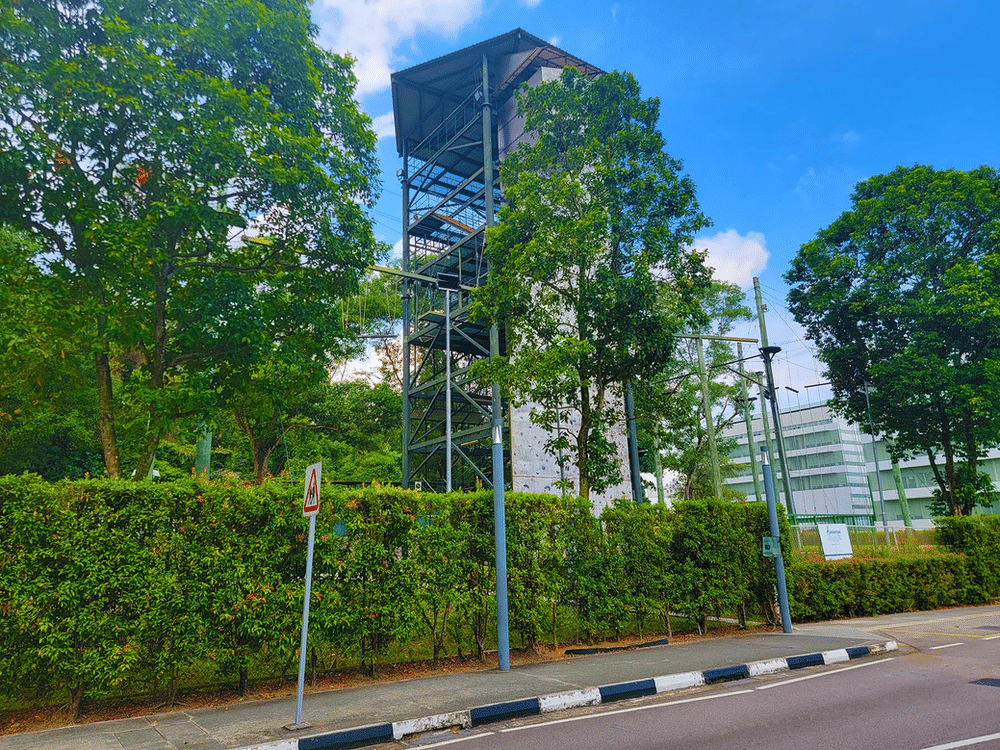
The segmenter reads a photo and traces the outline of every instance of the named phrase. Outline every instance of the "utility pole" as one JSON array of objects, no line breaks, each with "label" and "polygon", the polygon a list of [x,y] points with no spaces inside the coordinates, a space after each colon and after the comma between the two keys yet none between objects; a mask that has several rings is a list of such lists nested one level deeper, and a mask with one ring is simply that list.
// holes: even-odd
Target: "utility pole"
[{"label": "utility pole", "polygon": [[633,500],[637,505],[646,502],[642,488],[639,461],[637,431],[635,418],[634,393],[632,383],[628,382],[625,387],[624,400],[627,424],[627,438],[629,454],[630,474],[633,496]]},{"label": "utility pole", "polygon": [[761,406],[761,413],[764,436],[764,441],[769,454],[775,453],[773,438],[770,426],[770,421],[767,412],[767,405],[766,387],[764,383],[765,376],[763,372],[757,372],[758,395]]},{"label": "utility pole", "polygon": [[783,434],[773,375],[772,360],[774,355],[781,351],[780,347],[774,346],[760,348],[764,357],[768,396],[770,400],[772,414],[775,424],[776,441],[779,460],[782,466],[782,478],[786,496],[786,509],[790,517],[794,515],[794,507],[789,477],[787,468],[786,453],[783,441]]},{"label": "utility pole", "polygon": [[754,285],[759,327],[761,335],[761,352],[764,356],[765,368],[767,379],[767,396],[770,400],[777,441],[778,457],[781,469],[782,483],[785,491],[786,509],[790,516],[795,514],[786,457],[783,441],[783,434],[780,417],[780,411],[777,404],[771,361],[774,355],[780,351],[780,347],[772,347],[768,345],[766,326],[764,315],[764,307],[758,278],[754,277],[753,281]]},{"label": "utility pole", "polygon": [[742,393],[742,404],[743,416],[747,432],[749,458],[756,499],[757,503],[762,500],[762,490],[758,472],[757,460],[750,407],[750,400],[748,389],[746,384],[747,376],[744,370],[742,341],[737,344],[738,364]]},{"label": "utility pole", "polygon": [[872,416],[870,404],[869,391],[867,381],[858,369],[855,373],[860,376],[864,387],[865,398],[871,438],[871,445],[876,478],[880,501],[880,507],[884,530],[886,548],[890,548],[890,533],[887,521],[883,489],[880,474],[879,461]]},{"label": "utility pole", "polygon": [[711,466],[714,492],[717,499],[722,499],[722,485],[718,454],[715,437],[715,427],[712,413],[707,369],[705,363],[703,347],[703,337],[699,336],[696,339],[698,362],[701,384],[703,409],[706,422],[706,433]]}]

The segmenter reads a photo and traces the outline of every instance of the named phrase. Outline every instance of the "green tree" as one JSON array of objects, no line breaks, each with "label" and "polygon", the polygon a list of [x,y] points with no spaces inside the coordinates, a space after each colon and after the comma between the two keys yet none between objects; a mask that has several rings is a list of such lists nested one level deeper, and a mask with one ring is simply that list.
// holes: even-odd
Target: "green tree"
[{"label": "green tree", "polygon": [[[493,267],[488,282],[475,297],[474,314],[481,320],[494,320],[507,328],[507,355],[482,365],[479,373],[501,384],[516,401],[532,403],[532,421],[554,434],[547,447],[554,454],[559,447],[575,462],[580,478],[578,491],[584,497],[607,486],[618,464],[606,428],[622,418],[615,404],[626,382],[651,377],[674,352],[673,334],[697,312],[694,291],[708,281],[701,254],[686,249],[694,233],[709,223],[698,209],[693,181],[681,173],[682,163],[665,152],[665,141],[658,129],[659,100],[643,98],[633,76],[615,71],[591,80],[568,67],[558,80],[521,91],[518,107],[535,139],[531,145],[523,144],[500,165],[505,198],[498,225],[488,232],[487,255]],[[575,431],[569,440],[555,428],[567,408],[577,416]],[[672,289],[675,303],[665,310],[658,304],[660,284]]]},{"label": "green tree", "polygon": [[[64,336],[91,360],[99,408],[99,432],[106,470],[112,478],[133,473],[122,468],[122,454],[132,459],[136,477],[145,476],[158,442],[172,418],[208,411],[261,358],[283,352],[322,359],[344,339],[336,301],[352,290],[377,249],[365,207],[375,198],[377,166],[370,120],[356,107],[351,61],[318,48],[307,4],[299,0],[174,0],[164,3],[33,0],[5,5],[0,14],[0,196],[4,221],[29,229],[40,242],[33,259],[56,286]],[[119,431],[135,437],[131,449],[121,449]]]},{"label": "green tree", "polygon": [[853,207],[801,248],[784,278],[790,284],[789,307],[817,348],[834,390],[833,406],[859,424],[867,424],[865,393],[867,387],[875,429],[885,436],[897,457],[926,452],[948,513],[958,515],[970,513],[975,502],[990,498],[977,490],[978,462],[985,449],[1000,443],[1000,254],[1000,178],[994,168],[983,167],[967,172],[914,165],[860,182],[852,195]]},{"label": "green tree", "polygon": [[[679,474],[676,494],[678,499],[704,499],[715,495],[707,426],[705,422],[697,343],[694,338],[684,338],[679,345],[676,358],[666,362],[659,378],[642,384],[638,389],[639,410],[648,426],[641,445],[647,446],[647,470],[654,470],[649,464],[654,436],[664,454],[663,466]],[[728,455],[735,443],[721,440],[720,434],[738,415],[733,405],[742,394],[742,386],[733,372],[737,354],[732,343],[707,338],[703,343],[703,355],[708,381],[709,401],[713,416],[712,428],[715,436],[721,476],[729,476],[732,470]],[[701,293],[700,302],[703,318],[685,329],[686,336],[727,336],[736,322],[751,319],[751,312],[745,305],[743,292],[734,285],[713,280]],[[744,499],[741,494],[730,499]]]},{"label": "green tree", "polygon": [[58,287],[32,259],[40,248],[26,233],[0,225],[0,473],[35,472],[50,480],[83,477],[87,472],[98,473],[101,467],[100,452],[96,434],[96,397],[82,376],[83,359],[70,342],[67,324],[74,316],[53,316],[52,311],[62,306]]}]

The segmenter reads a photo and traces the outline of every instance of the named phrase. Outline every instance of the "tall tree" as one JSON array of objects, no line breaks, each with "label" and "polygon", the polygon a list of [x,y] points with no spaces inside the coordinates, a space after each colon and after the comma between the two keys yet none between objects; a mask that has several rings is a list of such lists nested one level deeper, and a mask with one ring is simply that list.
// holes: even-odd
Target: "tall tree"
[{"label": "tall tree", "polygon": [[0,398],[0,474],[30,471],[51,480],[82,477],[87,473],[100,473],[100,452],[96,434],[96,397],[82,376],[85,358],[75,351],[70,340],[72,316],[54,316],[51,311],[60,309],[61,303],[58,286],[32,260],[40,248],[25,234],[0,225]]},{"label": "tall tree", "polygon": [[[665,454],[664,467],[678,473],[677,499],[705,499],[715,495],[707,426],[704,417],[703,398],[696,338],[686,338],[681,341],[676,358],[666,363],[659,378],[642,384],[639,390],[642,416],[647,425],[646,447],[651,448],[654,435]],[[734,444],[721,442],[720,432],[739,415],[733,404],[742,394],[742,388],[735,374],[737,356],[732,343],[715,339],[703,340],[703,356],[708,381],[709,401],[713,418],[711,428],[714,432],[721,475],[725,477],[733,471],[727,456]],[[714,281],[702,292],[701,303],[704,320],[685,329],[685,336],[727,336],[737,321],[752,319],[751,311],[745,304],[743,292],[735,285]],[[645,469],[650,469],[648,458]]]},{"label": "tall tree", "polygon": [[[687,249],[694,233],[709,223],[698,208],[693,181],[681,173],[682,163],[668,154],[658,126],[659,101],[643,98],[631,74],[612,72],[592,80],[567,67],[559,79],[520,91],[519,110],[536,139],[507,157],[499,170],[505,198],[498,225],[488,232],[487,253],[492,268],[489,280],[475,297],[475,315],[507,326],[508,353],[479,371],[500,382],[515,400],[532,402],[532,420],[555,435],[548,448],[555,453],[558,426],[568,408],[577,416],[577,429],[563,448],[572,456],[581,477],[578,490],[583,497],[606,486],[618,466],[607,427],[622,418],[614,398],[628,381],[649,377],[674,353],[674,333],[696,313],[694,290],[708,281],[701,255]],[[658,305],[660,284],[672,287],[678,304],[668,311]]]},{"label": "tall tree", "polygon": [[989,498],[977,490],[978,460],[986,449],[1000,442],[1000,177],[993,168],[983,167],[966,172],[914,165],[860,182],[852,195],[853,207],[801,248],[784,278],[791,286],[788,304],[817,348],[833,386],[835,407],[859,424],[867,424],[865,389],[869,391],[874,425],[898,456],[926,453],[950,514],[968,514],[977,500]]},{"label": "tall tree", "polygon": [[172,418],[209,409],[232,385],[236,367],[249,374],[254,362],[280,349],[321,360],[339,347],[337,299],[353,289],[377,250],[365,206],[375,199],[377,166],[370,120],[357,108],[350,60],[319,49],[305,0],[171,0],[153,3],[137,0],[28,0],[4,5],[0,15],[0,218],[34,232],[41,244],[34,261],[60,286],[61,307],[50,314],[75,318],[78,346],[92,360],[105,468],[112,477],[132,474],[123,470],[119,440],[123,415],[139,435],[131,454],[136,477],[145,476],[160,437]]}]

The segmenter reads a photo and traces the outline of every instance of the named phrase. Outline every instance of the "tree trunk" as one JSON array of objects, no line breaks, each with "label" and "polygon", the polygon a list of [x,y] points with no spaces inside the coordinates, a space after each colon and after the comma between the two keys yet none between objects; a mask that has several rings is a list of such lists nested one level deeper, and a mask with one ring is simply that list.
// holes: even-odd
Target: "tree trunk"
[{"label": "tree trunk", "polygon": [[[163,391],[166,380],[166,307],[168,282],[171,271],[167,266],[160,266],[155,271],[155,290],[152,358],[148,364],[151,384],[157,392]],[[152,467],[163,430],[160,424],[162,416],[157,409],[155,399],[149,406],[148,423],[142,450],[139,457],[134,476],[137,481],[145,479]]]},{"label": "tree trunk", "polygon": [[945,475],[948,489],[946,497],[953,516],[962,516],[962,509],[958,501],[957,490],[957,482],[954,455],[954,448],[952,442],[950,422],[945,411],[944,404],[939,404],[939,412],[941,416],[942,438],[942,447],[945,454]]},{"label": "tree trunk", "polygon": [[179,670],[176,664],[172,664],[169,669],[169,674],[167,686],[166,706],[169,708],[173,707],[176,701],[178,674]]},{"label": "tree trunk", "polygon": [[581,417],[579,431],[577,435],[577,462],[579,474],[579,496],[589,502],[590,498],[589,442],[589,438],[592,421],[589,381],[583,381],[581,388],[581,400],[580,409]]},{"label": "tree trunk", "polygon": [[[95,367],[98,390],[99,434],[106,469],[110,478],[115,479],[122,478],[120,458],[118,451],[115,424],[113,397],[113,386],[109,360],[106,343],[102,349],[94,354]],[[99,321],[99,328],[103,330],[103,321]]]},{"label": "tree trunk", "polygon": [[68,712],[73,723],[78,723],[81,717],[83,696],[84,696],[84,684],[81,683],[69,689],[69,697]]}]

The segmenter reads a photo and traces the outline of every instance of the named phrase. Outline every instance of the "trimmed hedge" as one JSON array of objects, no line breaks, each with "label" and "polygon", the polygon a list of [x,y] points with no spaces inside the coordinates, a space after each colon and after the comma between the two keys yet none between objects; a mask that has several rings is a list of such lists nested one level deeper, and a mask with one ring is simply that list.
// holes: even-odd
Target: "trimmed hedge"
[{"label": "trimmed hedge", "polygon": [[911,555],[814,562],[796,561],[791,569],[790,584],[793,593],[792,618],[798,620],[814,620],[877,615],[890,613],[986,603],[1000,599],[1000,516],[964,516],[937,518],[937,539],[943,549],[933,554]]},{"label": "trimmed hedge", "polygon": [[[189,480],[161,483],[96,480],[50,484],[28,475],[0,477],[0,675],[0,691],[13,698],[50,700],[55,691],[67,691],[72,712],[78,712],[84,695],[105,695],[124,686],[173,700],[178,686],[221,679],[245,689],[251,675],[289,675],[298,649],[308,522],[301,514],[301,487],[275,480],[258,486]],[[643,631],[651,621],[669,629],[671,612],[692,617],[703,629],[709,616],[732,615],[777,624],[773,564],[760,553],[760,538],[769,532],[764,505],[692,501],[669,508],[621,502],[595,518],[579,497],[507,493],[507,541],[511,632],[524,648],[558,640],[560,611],[571,607],[583,638]],[[435,659],[449,649],[482,657],[495,636],[492,493],[437,495],[376,486],[360,489],[325,487],[317,524],[310,623],[311,653],[351,657],[374,671],[388,650],[424,642]],[[782,515],[782,534],[794,620],[828,619],[985,602],[1000,597],[1000,518],[942,518],[939,536],[946,550],[935,554],[826,562],[792,561],[789,529]]]},{"label": "trimmed hedge", "polygon": [[[163,694],[172,703],[178,684],[213,678],[211,673],[244,689],[251,674],[288,674],[298,649],[308,522],[301,514],[301,487],[274,480],[259,486],[186,480],[164,483],[95,480],[50,484],[28,475],[0,477],[0,541],[6,554],[0,561],[0,689],[11,696],[46,698],[67,689],[74,714],[85,695],[104,695],[123,686]],[[773,623],[773,572],[758,550],[767,515],[760,506],[686,502],[673,509],[621,503],[595,519],[579,498],[511,493],[507,495],[508,566],[511,631],[528,648],[557,635],[558,604],[571,605],[586,636],[640,631],[649,617],[658,617],[669,627],[670,610],[702,618],[725,611],[756,611]],[[388,647],[424,637],[437,657],[449,646],[481,655],[495,635],[492,495],[488,492],[440,495],[382,487],[347,489],[326,486],[317,523],[310,621],[311,651],[352,656],[374,670]]]},{"label": "trimmed hedge", "polygon": [[1000,516],[992,515],[981,515],[977,516],[952,516],[937,519],[937,535],[939,544],[952,551],[966,556],[973,571],[978,589],[975,595],[979,597],[978,601],[992,601],[1000,598]]}]

